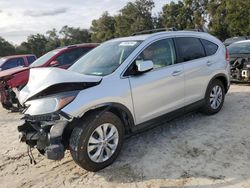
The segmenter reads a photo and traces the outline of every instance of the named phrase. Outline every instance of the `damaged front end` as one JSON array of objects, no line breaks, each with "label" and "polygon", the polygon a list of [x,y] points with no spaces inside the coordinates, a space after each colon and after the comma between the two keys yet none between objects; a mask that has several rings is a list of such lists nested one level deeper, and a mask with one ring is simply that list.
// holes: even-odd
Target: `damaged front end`
[{"label": "damaged front end", "polygon": [[64,156],[64,152],[67,147],[68,143],[64,142],[69,139],[63,139],[63,135],[66,135],[64,131],[67,125],[71,122],[73,118],[66,114],[61,111],[61,109],[73,101],[77,95],[78,95],[79,91],[68,91],[70,92],[65,92],[47,96],[37,95],[37,97],[30,100],[25,103],[26,108],[24,112],[25,116],[21,119],[25,121],[22,125],[18,126],[18,130],[20,134],[19,138],[21,142],[25,142],[30,148],[36,147],[39,152],[45,155],[48,159],[55,160],[61,160]]},{"label": "damaged front end", "polygon": [[[18,126],[18,130],[20,135],[20,141],[26,143],[31,148],[36,148],[40,153],[45,155],[48,159],[55,160],[63,159],[65,150],[68,149],[69,143],[69,138],[74,127],[74,123],[79,120],[63,112],[62,109],[75,100],[79,92],[88,88],[98,85],[102,79],[101,77],[89,77],[65,70],[57,69],[35,69],[30,71],[30,79],[27,85],[20,91],[19,100],[25,109],[23,112],[25,116],[21,119],[24,121],[22,125]],[[40,76],[41,74],[49,76],[45,78]]]},{"label": "damaged front end", "polygon": [[40,153],[45,155],[48,159],[55,160],[61,160],[64,156],[64,152],[68,144],[63,142],[63,134],[65,129],[67,125],[70,121],[70,118],[64,114],[60,112],[57,112],[44,115],[32,116],[26,115],[22,118],[24,121],[23,125],[18,126],[19,136],[20,141],[25,143],[32,148],[35,147]]}]

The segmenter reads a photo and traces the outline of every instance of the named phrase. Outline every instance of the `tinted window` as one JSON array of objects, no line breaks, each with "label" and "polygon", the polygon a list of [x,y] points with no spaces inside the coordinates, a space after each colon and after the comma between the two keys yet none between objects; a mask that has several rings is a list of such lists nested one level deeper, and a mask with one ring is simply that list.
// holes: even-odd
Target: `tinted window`
[{"label": "tinted window", "polygon": [[152,44],[148,47],[137,57],[136,62],[137,63],[139,63],[141,61],[150,60],[153,62],[154,66],[154,68],[158,68],[165,67],[171,65],[172,65],[176,62],[176,58],[174,46],[173,41],[172,39],[165,39],[156,42]]},{"label": "tinted window", "polygon": [[209,41],[202,39],[201,40],[206,52],[206,55],[209,56],[215,54],[218,48],[219,47],[215,44]]},{"label": "tinted window", "polygon": [[34,56],[27,56],[28,61],[29,65],[33,63],[36,59]]},{"label": "tinted window", "polygon": [[179,54],[180,61],[183,62],[192,60],[200,58],[205,57],[205,52],[203,47],[200,41],[201,40],[197,38],[187,37],[182,37],[180,38],[176,38],[176,43]]},{"label": "tinted window", "polygon": [[59,62],[59,66],[61,65],[72,64],[78,59],[82,56],[89,51],[90,51],[90,48],[77,48],[73,49],[62,54],[55,59]]},{"label": "tinted window", "polygon": [[230,54],[250,54],[250,42],[243,42],[239,43],[235,43],[231,45],[228,47],[229,53]]},{"label": "tinted window", "polygon": [[11,59],[6,62],[2,67],[3,70],[5,70],[20,66],[24,66],[25,65],[24,62],[23,58],[13,58],[15,59]]}]

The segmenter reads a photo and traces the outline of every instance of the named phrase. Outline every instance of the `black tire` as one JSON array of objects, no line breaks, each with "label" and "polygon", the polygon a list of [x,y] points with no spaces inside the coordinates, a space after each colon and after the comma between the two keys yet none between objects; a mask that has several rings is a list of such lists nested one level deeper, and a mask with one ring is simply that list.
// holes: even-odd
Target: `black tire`
[{"label": "black tire", "polygon": [[[225,89],[223,84],[220,80],[216,79],[211,82],[207,89],[207,91],[205,97],[205,104],[201,109],[202,112],[207,115],[212,115],[218,113],[221,109],[224,103],[225,95]],[[210,101],[210,94],[211,94],[214,87],[215,87],[218,86],[221,88],[222,92],[222,96],[220,105],[216,108],[212,108],[212,105]]]},{"label": "black tire", "polygon": [[[112,113],[107,111],[108,112],[101,113],[101,115],[96,114],[92,114],[84,118],[82,122],[82,125],[79,126],[74,128],[70,138],[70,150],[73,160],[80,166],[86,170],[95,172],[100,170],[108,166],[113,163],[119,154],[121,150],[123,144],[124,136],[124,126],[122,122],[119,117]],[[103,162],[99,162],[99,163],[92,161],[89,156],[87,150],[89,140],[92,134],[95,130],[95,129],[104,124],[105,123],[110,123],[115,126],[118,132],[119,137],[118,142],[116,149],[109,159]]]}]

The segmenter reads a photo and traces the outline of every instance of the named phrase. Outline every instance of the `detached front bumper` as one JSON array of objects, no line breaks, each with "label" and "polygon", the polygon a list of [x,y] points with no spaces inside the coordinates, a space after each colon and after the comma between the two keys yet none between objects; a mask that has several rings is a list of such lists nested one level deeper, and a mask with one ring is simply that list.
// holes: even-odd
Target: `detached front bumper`
[{"label": "detached front bumper", "polygon": [[[26,144],[32,147],[36,147],[38,150],[43,152],[48,159],[55,160],[59,160],[63,158],[64,156],[65,146],[62,142],[62,139],[64,131],[69,122],[69,121],[65,120],[61,120],[59,114],[48,114],[50,115],[42,116],[35,116],[37,117],[26,116],[22,119],[24,119],[24,123],[18,127],[19,134],[19,138],[21,142],[26,142]],[[49,120],[50,117],[50,122]]]}]

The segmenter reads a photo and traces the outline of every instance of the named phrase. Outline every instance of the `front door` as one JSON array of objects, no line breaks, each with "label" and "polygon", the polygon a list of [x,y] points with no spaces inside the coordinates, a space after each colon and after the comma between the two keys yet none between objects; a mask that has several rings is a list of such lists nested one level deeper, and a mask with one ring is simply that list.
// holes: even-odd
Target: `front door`
[{"label": "front door", "polygon": [[137,63],[137,61],[141,61],[150,60],[154,63],[154,69],[149,72],[139,75],[134,75],[129,77],[130,82],[135,114],[136,124],[142,123],[177,109],[183,107],[184,103],[184,72],[182,64],[176,64],[176,55],[173,40],[171,39],[164,39],[153,43],[146,48],[137,58],[134,63]]}]

